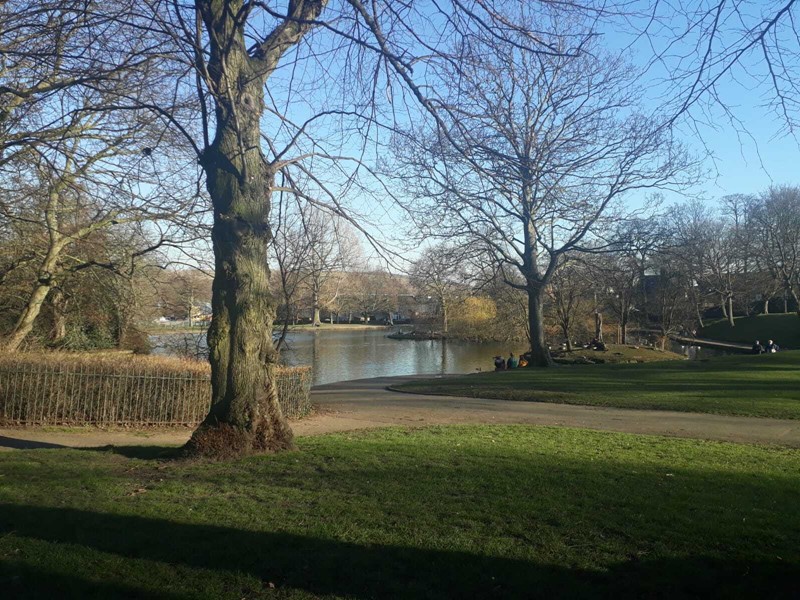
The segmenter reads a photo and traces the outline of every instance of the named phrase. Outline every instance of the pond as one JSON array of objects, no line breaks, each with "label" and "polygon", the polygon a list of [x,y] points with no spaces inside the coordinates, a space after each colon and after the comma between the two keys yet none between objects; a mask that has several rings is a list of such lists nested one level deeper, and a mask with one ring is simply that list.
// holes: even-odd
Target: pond
[{"label": "pond", "polygon": [[[428,341],[398,340],[387,338],[389,328],[355,330],[302,330],[289,333],[286,347],[282,353],[282,361],[289,366],[311,364],[314,370],[314,385],[365,378],[418,374],[472,373],[481,370],[493,370],[493,357],[498,354],[505,356],[512,350],[516,355],[525,350],[526,343],[485,343],[433,340]],[[154,335],[149,338],[155,354],[190,354],[200,356],[206,353],[205,334],[186,333]]]},{"label": "pond", "polygon": [[[376,327],[375,329],[301,330],[289,333],[286,346],[282,353],[282,363],[289,365],[313,365],[313,385],[365,378],[419,374],[453,374],[493,370],[493,356],[498,355],[507,356],[510,351],[519,354],[526,350],[525,343],[484,343],[434,340],[426,341],[388,339],[389,329]],[[190,333],[152,335],[150,339],[154,354],[179,354],[207,357],[205,334]],[[686,346],[673,341],[670,350],[693,360],[729,354],[726,350]]]}]

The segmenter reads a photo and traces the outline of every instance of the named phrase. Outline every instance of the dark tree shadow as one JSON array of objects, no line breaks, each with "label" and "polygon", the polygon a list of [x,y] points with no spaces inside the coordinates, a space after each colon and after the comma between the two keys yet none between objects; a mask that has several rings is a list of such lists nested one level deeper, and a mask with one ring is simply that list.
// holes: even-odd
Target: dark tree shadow
[{"label": "dark tree shadow", "polygon": [[0,594],[6,599],[34,598],[39,599],[59,599],[70,598],[84,600],[103,600],[125,598],[146,598],[156,600],[183,600],[187,595],[144,590],[139,587],[122,583],[116,583],[91,581],[76,575],[71,576],[58,573],[46,573],[24,564],[7,561],[0,561]]},{"label": "dark tree shadow", "polygon": [[[316,595],[332,595],[353,598],[671,598],[794,598],[800,596],[800,565],[781,562],[734,561],[701,556],[637,561],[633,559],[602,572],[463,552],[373,544],[358,544],[285,533],[248,531],[210,525],[177,523],[172,521],[59,508],[32,507],[0,504],[0,538],[7,533],[49,542],[79,545],[114,555],[232,573],[243,572],[276,584],[278,591],[292,589]],[[82,584],[78,573],[69,578],[7,562],[0,572],[0,587],[21,590],[22,597],[48,597],[47,591],[66,588],[72,597],[92,597],[95,584],[87,581]],[[106,597],[153,597],[122,580],[106,584]]]},{"label": "dark tree shadow", "polygon": [[0,436],[0,447],[16,449],[47,449],[64,448],[67,446],[52,443],[14,438],[4,436]]}]

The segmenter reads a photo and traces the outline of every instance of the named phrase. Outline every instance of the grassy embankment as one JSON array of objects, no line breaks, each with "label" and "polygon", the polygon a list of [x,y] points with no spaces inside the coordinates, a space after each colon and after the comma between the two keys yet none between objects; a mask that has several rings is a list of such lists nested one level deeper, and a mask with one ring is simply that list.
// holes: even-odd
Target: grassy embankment
[{"label": "grassy embankment", "polygon": [[795,450],[563,429],[517,426],[470,426],[412,430],[398,429],[300,439],[300,452],[210,465],[129,458],[134,452],[156,454],[159,449],[122,449],[120,453],[66,450],[15,451],[0,455],[0,581],[5,597],[300,598],[763,597],[795,597],[800,591],[800,512],[795,509],[800,485],[800,452]]},{"label": "grassy embankment", "polygon": [[698,332],[699,337],[717,340],[751,344],[758,339],[764,346],[770,338],[778,343],[782,348],[800,349],[800,319],[795,313],[787,314],[762,315],[736,318],[734,327],[730,327],[727,320],[720,320],[710,324]]},{"label": "grassy embankment", "polygon": [[641,364],[620,364],[563,366],[550,369],[527,368],[503,372],[414,381],[396,387],[402,391],[460,396],[643,409],[656,409],[792,419],[800,419],[800,350],[760,356],[731,356],[699,361],[670,361]]},{"label": "grassy embankment", "polygon": [[673,352],[645,346],[608,344],[606,351],[596,351],[592,349],[576,348],[571,351],[561,351],[554,353],[555,361],[561,364],[604,364],[637,363],[671,360],[685,360],[684,356]]}]

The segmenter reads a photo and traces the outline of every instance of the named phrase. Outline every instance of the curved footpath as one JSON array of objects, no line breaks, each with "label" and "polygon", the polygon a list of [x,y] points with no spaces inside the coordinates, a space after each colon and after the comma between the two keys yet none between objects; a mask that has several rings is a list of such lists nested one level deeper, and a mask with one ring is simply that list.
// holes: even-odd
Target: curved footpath
[{"label": "curved footpath", "polygon": [[[292,424],[295,433],[300,436],[387,426],[420,426],[436,424],[476,423],[487,424],[524,424],[571,427],[642,434],[650,434],[746,443],[771,444],[800,448],[800,420],[785,420],[666,411],[642,410],[412,394],[389,391],[385,387],[413,379],[428,379],[431,375],[408,377],[385,377],[335,383],[314,387],[311,398],[318,409],[317,414]],[[108,431],[89,429],[83,431],[50,429],[0,428],[0,449],[150,445],[179,445],[186,441],[191,433],[189,429],[140,431],[112,430]]]}]

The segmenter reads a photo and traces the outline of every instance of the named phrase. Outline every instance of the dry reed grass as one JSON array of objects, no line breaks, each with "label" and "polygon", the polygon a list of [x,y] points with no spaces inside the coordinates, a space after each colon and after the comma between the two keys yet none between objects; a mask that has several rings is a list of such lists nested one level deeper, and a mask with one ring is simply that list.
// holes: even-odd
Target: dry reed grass
[{"label": "dry reed grass", "polygon": [[[13,424],[172,425],[196,425],[206,416],[210,400],[210,368],[208,363],[187,359],[159,356],[142,356],[119,352],[77,353],[52,352],[0,354],[0,423]],[[290,418],[300,418],[310,411],[311,367],[282,367],[277,370],[278,395],[284,413]]]}]

